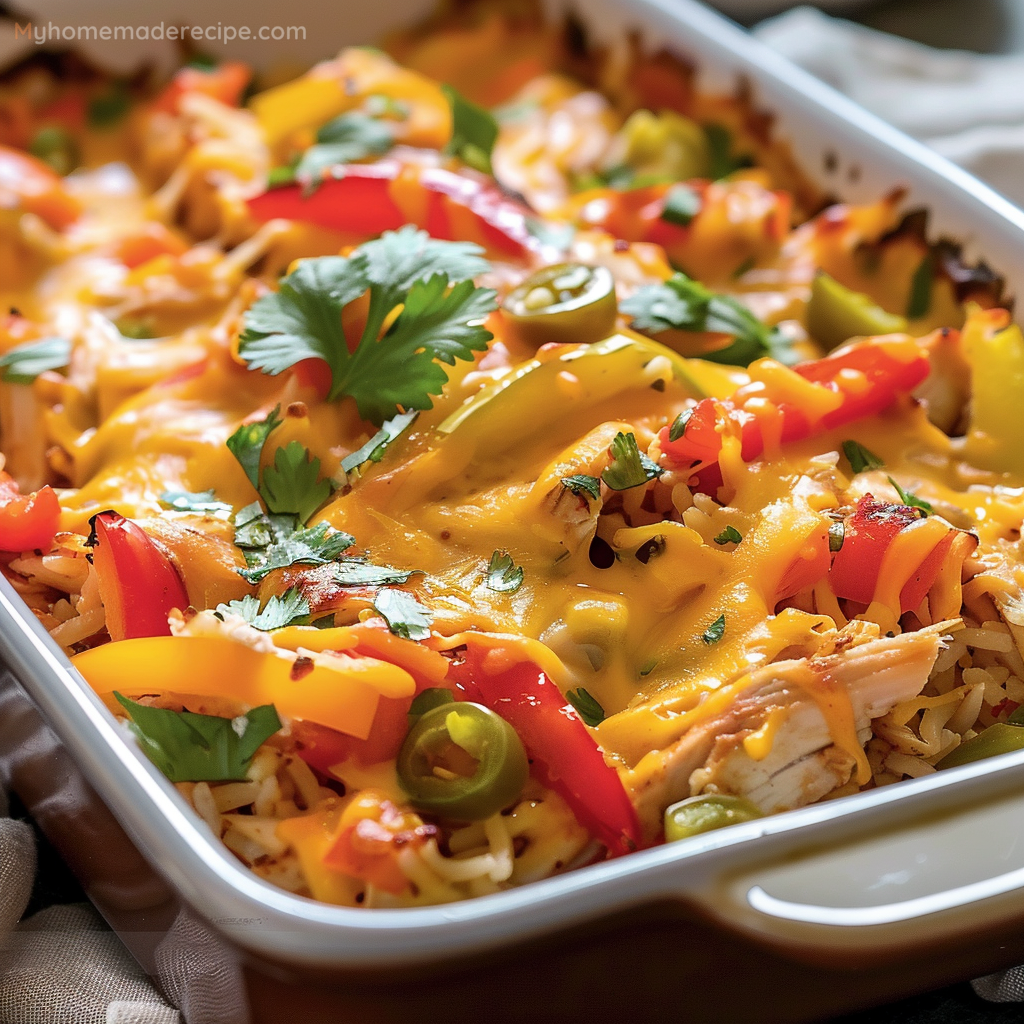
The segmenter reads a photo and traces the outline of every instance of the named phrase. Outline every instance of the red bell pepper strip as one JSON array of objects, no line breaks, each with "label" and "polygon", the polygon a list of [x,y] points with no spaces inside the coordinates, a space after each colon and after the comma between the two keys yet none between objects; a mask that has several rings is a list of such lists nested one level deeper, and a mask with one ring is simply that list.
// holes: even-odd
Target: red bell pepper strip
[{"label": "red bell pepper strip", "polygon": [[0,470],[0,550],[18,552],[39,549],[46,551],[51,547],[59,525],[60,509],[56,494],[48,485],[28,495],[22,495],[17,484],[9,474]]},{"label": "red bell pepper strip", "polygon": [[[881,502],[869,494],[859,500],[854,512],[845,519],[843,547],[833,556],[829,577],[830,588],[837,597],[868,605],[873,599],[883,558],[890,545],[901,532],[920,519],[920,512],[910,506]],[[926,556],[900,592],[901,613],[917,609],[936,581],[940,570],[958,537],[974,539],[970,535],[950,527],[949,532]]]},{"label": "red bell pepper strip", "polygon": [[522,260],[536,244],[527,227],[528,209],[504,196],[491,179],[465,168],[459,171],[387,159],[371,164],[350,164],[335,169],[335,177],[325,181],[308,196],[300,184],[287,185],[269,190],[247,201],[249,210],[260,222],[282,217],[356,235],[373,236],[411,223],[427,230],[435,239],[476,241],[490,252]]},{"label": "red bell pepper strip", "polygon": [[549,677],[531,662],[520,662],[496,673],[488,672],[484,666],[483,652],[469,648],[462,664],[453,664],[450,674],[467,700],[482,704],[499,714],[516,729],[534,766],[542,771],[548,784],[565,799],[581,824],[606,845],[612,855],[624,854],[641,847],[641,831],[635,810],[615,770],[607,764],[600,749],[575,710],[564,698]]},{"label": "red bell pepper strip", "polygon": [[0,145],[0,208],[19,208],[26,212],[35,214],[56,230],[62,230],[79,218],[81,206],[78,200],[67,192],[62,178],[43,162],[29,155]]},{"label": "red bell pepper strip", "polygon": [[90,520],[94,533],[92,558],[97,574],[101,601],[105,609],[107,628],[112,640],[171,635],[167,617],[172,609],[184,610],[190,605],[186,589],[173,563],[141,527],[113,511],[104,511]]},{"label": "red bell pepper strip", "polygon": [[321,774],[330,778],[330,769],[353,757],[359,765],[366,766],[394,759],[397,755],[409,730],[408,714],[413,698],[391,698],[381,697],[378,703],[369,735],[364,741],[311,721],[297,720],[292,721],[292,735],[296,739],[298,756]]},{"label": "red bell pepper strip", "polygon": [[209,96],[229,106],[238,106],[252,75],[251,67],[241,62],[229,61],[209,70],[193,67],[181,68],[153,103],[153,109],[173,114],[179,113],[180,98],[189,93],[196,93]]},{"label": "red bell pepper strip", "polygon": [[[799,407],[784,402],[777,405],[781,416],[781,443],[794,441],[883,411],[902,394],[908,394],[927,377],[930,364],[926,350],[917,348],[910,354],[902,341],[899,352],[889,352],[887,343],[868,340],[843,347],[823,359],[805,362],[793,368],[801,377],[843,397],[839,406],[815,420]],[[752,385],[741,387],[731,399],[702,399],[693,410],[682,435],[672,442],[667,426],[659,435],[662,454],[670,465],[676,468],[717,461],[722,445],[722,430],[727,420],[740,434],[742,459],[750,462],[764,452],[765,442],[759,418],[743,408],[745,400],[757,393]]]}]

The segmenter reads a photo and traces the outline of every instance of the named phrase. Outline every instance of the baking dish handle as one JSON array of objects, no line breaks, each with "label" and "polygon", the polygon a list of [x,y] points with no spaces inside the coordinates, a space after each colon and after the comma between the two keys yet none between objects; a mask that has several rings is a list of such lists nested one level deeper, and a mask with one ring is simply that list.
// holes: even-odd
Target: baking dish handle
[{"label": "baking dish handle", "polygon": [[888,951],[904,954],[913,949],[1024,919],[1024,794],[1011,793],[982,804],[955,807],[921,818],[908,815],[906,821],[871,832],[802,849],[781,847],[768,862],[742,866],[722,875],[695,897],[705,912],[729,927],[804,959],[832,961],[840,953],[853,965],[858,958]]}]

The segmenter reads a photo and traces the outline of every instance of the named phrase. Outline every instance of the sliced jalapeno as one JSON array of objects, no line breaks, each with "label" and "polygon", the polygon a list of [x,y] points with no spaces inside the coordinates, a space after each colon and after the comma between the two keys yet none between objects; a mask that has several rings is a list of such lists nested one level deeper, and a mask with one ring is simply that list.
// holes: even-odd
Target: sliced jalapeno
[{"label": "sliced jalapeno", "polygon": [[692,797],[672,805],[665,811],[664,824],[666,841],[675,841],[762,817],[763,813],[752,803],[744,798],[725,794],[716,794]]},{"label": "sliced jalapeno", "polygon": [[617,309],[613,277],[606,267],[592,267],[576,263],[566,263],[546,267],[532,275],[510,292],[503,302],[504,312],[523,341],[538,346],[549,343],[593,343],[610,335],[614,331]]},{"label": "sliced jalapeno", "polygon": [[521,741],[512,726],[492,711],[474,702],[444,703],[426,711],[410,729],[397,760],[398,779],[414,808],[457,820],[483,820],[512,803],[522,790],[529,773],[528,760]]},{"label": "sliced jalapeno", "polygon": [[874,303],[870,297],[847,288],[822,271],[814,277],[811,295],[806,312],[806,325],[812,337],[828,350],[832,350],[855,336],[873,336],[907,331],[906,318],[889,313]]}]

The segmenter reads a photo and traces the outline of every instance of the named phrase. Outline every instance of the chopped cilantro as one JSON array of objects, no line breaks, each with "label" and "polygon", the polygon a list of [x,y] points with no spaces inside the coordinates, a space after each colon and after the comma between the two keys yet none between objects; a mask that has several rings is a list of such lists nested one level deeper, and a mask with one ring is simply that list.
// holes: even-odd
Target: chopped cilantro
[{"label": "chopped cilantro", "polygon": [[[474,287],[471,278],[489,267],[475,243],[439,241],[410,225],[364,244],[349,257],[331,256],[302,260],[296,270],[283,279],[278,292],[260,298],[247,313],[239,351],[250,367],[277,375],[305,358],[325,359],[332,373],[331,401],[347,394],[356,400],[360,415],[380,426],[399,409],[430,409],[432,395],[438,395],[448,378],[438,361],[451,365],[484,348],[492,335],[481,325],[496,305],[494,290]],[[350,353],[341,325],[341,309],[369,289],[370,301],[365,329],[354,352]],[[381,338],[386,319],[401,305],[401,312]]]},{"label": "chopped cilantro", "polygon": [[373,602],[374,609],[387,621],[390,630],[393,634],[409,640],[421,640],[429,638],[432,619],[428,610],[411,593],[391,588],[383,588],[376,593]]},{"label": "chopped cilantro", "polygon": [[260,491],[270,512],[281,514],[296,514],[301,522],[306,522],[323,502],[330,496],[332,488],[329,480],[319,480],[320,459],[312,456],[301,443],[293,440],[285,447],[278,448],[275,454],[274,464],[263,471]]},{"label": "chopped cilantro", "polygon": [[345,457],[341,463],[341,470],[347,474],[358,468],[367,462],[379,462],[392,442],[398,438],[412,423],[419,414],[416,410],[396,416],[384,422],[379,431],[359,449]]},{"label": "chopped cilantro", "polygon": [[264,513],[259,503],[254,503],[235,514],[235,545],[241,548],[248,568],[235,570],[250,583],[257,583],[273,570],[296,564],[318,565],[333,561],[355,543],[350,534],[335,530],[324,522],[310,528],[301,527],[296,515],[277,515]]},{"label": "chopped cilantro", "polygon": [[261,611],[259,599],[251,595],[247,595],[240,600],[234,600],[226,604],[222,603],[217,606],[216,611],[221,616],[229,613],[238,615],[255,628],[264,631],[270,631],[306,621],[310,613],[310,606],[297,587],[291,587],[282,595],[272,595]]},{"label": "chopped cilantro", "polygon": [[213,489],[202,492],[164,491],[159,497],[160,504],[169,509],[223,517],[232,513],[232,506],[216,499]]},{"label": "chopped cilantro", "polygon": [[71,352],[71,343],[67,338],[51,337],[16,346],[6,351],[0,358],[0,380],[6,383],[19,384],[30,384],[43,372],[64,368],[69,364]]},{"label": "chopped cilantro", "polygon": [[522,567],[515,565],[514,561],[508,552],[499,549],[493,552],[487,569],[486,586],[490,589],[498,592],[507,593],[514,592],[520,588],[524,578],[524,571]]},{"label": "chopped cilantro", "polygon": [[725,627],[725,615],[721,614],[715,621],[702,635],[702,639],[704,643],[710,646],[720,641],[724,635]]},{"label": "chopped cilantro", "polygon": [[151,707],[135,702],[115,692],[116,698],[128,714],[132,730],[145,754],[171,782],[226,781],[243,781],[253,756],[261,744],[283,727],[273,705],[259,706],[234,719]]},{"label": "chopped cilantro", "polygon": [[526,217],[526,230],[544,246],[564,252],[571,245],[576,233],[576,228],[570,223],[554,223],[537,218]]},{"label": "chopped cilantro", "polygon": [[462,159],[467,165],[485,173],[492,173],[491,154],[499,132],[499,126],[493,115],[485,109],[468,101],[456,90],[448,85],[442,85],[442,89],[451,109],[452,121],[452,136],[445,151]]},{"label": "chopped cilantro", "polygon": [[890,475],[888,479],[890,483],[898,493],[900,500],[906,506],[919,509],[925,517],[934,513],[934,507],[927,501],[918,497],[911,492],[905,491]]},{"label": "chopped cilantro", "polygon": [[739,544],[742,540],[742,536],[735,527],[729,525],[718,535],[714,538],[715,544],[724,545],[728,543],[732,543]]},{"label": "chopped cilantro", "polygon": [[632,318],[632,327],[652,334],[672,329],[696,332],[724,333],[733,336],[733,341],[723,348],[702,353],[702,359],[723,364],[745,366],[757,358],[771,356],[785,363],[798,361],[789,342],[777,328],[766,325],[734,298],[714,292],[679,271],[666,281],[642,288],[619,304],[621,311]]},{"label": "chopped cilantro", "polygon": [[610,446],[611,461],[600,477],[611,489],[621,491],[642,485],[659,476],[665,471],[645,455],[639,452],[635,436],[632,432],[627,433],[619,432],[613,440]]},{"label": "chopped cilantro", "polygon": [[363,559],[347,557],[337,561],[334,567],[334,579],[339,585],[347,587],[371,587],[406,583],[411,576],[420,570],[401,570],[386,566],[375,565]]},{"label": "chopped cilantro", "polygon": [[596,500],[600,497],[600,478],[590,475],[580,474],[561,478],[561,482],[564,487],[574,494]]},{"label": "chopped cilantro", "polygon": [[304,184],[307,195],[317,189],[321,183],[326,172],[339,165],[343,165],[385,153],[394,145],[394,132],[387,122],[361,112],[349,112],[332,119],[318,130],[315,144],[306,150],[294,169],[294,177]]},{"label": "chopped cilantro", "polygon": [[575,690],[569,690],[566,694],[566,698],[575,709],[585,724],[593,728],[602,723],[606,717],[603,707],[584,687],[580,687]]},{"label": "chopped cilantro", "polygon": [[684,434],[686,426],[693,414],[693,408],[688,408],[682,412],[676,417],[671,426],[669,432],[669,441],[674,442],[680,439]]},{"label": "chopped cilantro", "polygon": [[905,314],[908,320],[918,319],[927,315],[931,306],[932,290],[935,268],[935,262],[933,254],[929,251],[920,263],[913,276]]},{"label": "chopped cilantro", "polygon": [[664,207],[660,215],[660,219],[668,223],[684,227],[688,226],[699,213],[702,207],[702,201],[700,195],[686,184],[677,184],[670,189],[665,197]]},{"label": "chopped cilantro", "polygon": [[842,442],[842,449],[855,474],[863,472],[882,468],[885,464],[879,457],[855,440],[849,439]]}]

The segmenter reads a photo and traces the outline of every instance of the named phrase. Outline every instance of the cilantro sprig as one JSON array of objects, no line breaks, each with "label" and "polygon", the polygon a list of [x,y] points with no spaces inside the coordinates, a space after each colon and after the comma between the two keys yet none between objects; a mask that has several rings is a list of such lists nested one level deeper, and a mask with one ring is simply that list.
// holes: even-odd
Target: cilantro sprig
[{"label": "cilantro sprig", "polygon": [[161,493],[158,500],[163,507],[175,511],[191,512],[221,518],[227,518],[232,512],[232,506],[216,499],[215,492],[211,489],[203,492],[167,491]]},{"label": "cilantro sprig", "polygon": [[392,588],[383,588],[378,591],[373,600],[373,605],[377,612],[384,618],[393,634],[408,640],[423,640],[429,638],[432,618],[428,610],[410,593]]},{"label": "cilantro sprig", "polygon": [[131,729],[145,754],[171,782],[228,781],[243,781],[252,758],[262,743],[283,727],[273,705],[259,706],[234,719],[152,707],[135,702],[115,692],[116,698],[128,714]]},{"label": "cilantro sprig", "polygon": [[635,435],[631,432],[627,433],[619,432],[610,445],[611,460],[602,473],[601,480],[614,490],[621,491],[642,485],[660,476],[665,471],[646,455],[639,451]]},{"label": "cilantro sprig", "polygon": [[319,187],[326,174],[338,166],[381,155],[391,149],[395,141],[394,130],[388,122],[359,111],[353,111],[336,117],[325,124],[317,131],[315,144],[305,151],[294,168],[293,177],[303,184],[305,194],[309,195]]},{"label": "cilantro sprig", "polygon": [[[440,241],[409,225],[364,244],[349,257],[329,256],[303,260],[294,272],[282,279],[279,291],[260,298],[247,312],[238,350],[251,368],[278,375],[305,358],[324,359],[331,371],[330,401],[347,395],[355,399],[360,415],[379,426],[400,410],[429,409],[448,379],[440,363],[452,365],[485,348],[492,335],[481,325],[496,306],[496,292],[475,286],[471,279],[489,267],[474,243]],[[370,299],[365,329],[351,353],[341,323],[341,309],[368,291]]]},{"label": "cilantro sprig", "polygon": [[601,704],[583,686],[566,692],[566,698],[575,709],[587,726],[595,727],[605,720],[606,714]]},{"label": "cilantro sprig", "polygon": [[638,330],[655,334],[672,329],[694,332],[724,333],[732,336],[734,340],[724,347],[701,354],[702,359],[723,364],[744,366],[761,357],[770,356],[790,365],[798,360],[788,341],[777,328],[768,326],[734,298],[714,292],[681,272],[661,283],[644,287],[620,303],[621,311],[632,318],[632,326]]},{"label": "cilantro sprig", "polygon": [[709,646],[713,645],[719,642],[724,635],[726,623],[724,612],[706,629],[702,635],[702,639],[705,644]]},{"label": "cilantro sprig", "polygon": [[743,540],[742,536],[736,528],[731,525],[727,525],[723,531],[714,538],[714,542],[719,545],[724,545],[730,543],[738,544]]},{"label": "cilantro sprig", "polygon": [[858,442],[851,439],[842,442],[842,449],[855,474],[867,471],[883,468],[884,464],[883,460]]},{"label": "cilantro sprig", "polygon": [[419,412],[415,411],[404,413],[385,421],[380,430],[361,447],[343,459],[341,465],[342,471],[348,474],[361,467],[368,462],[375,463],[381,461],[387,449],[417,418]]},{"label": "cilantro sprig", "polygon": [[563,486],[572,493],[589,500],[596,500],[600,498],[600,478],[586,474],[578,474],[562,478],[560,481]]},{"label": "cilantro sprig", "polygon": [[921,511],[924,517],[934,514],[934,508],[931,503],[902,488],[893,477],[888,476],[889,481],[899,496],[901,503],[909,507],[915,508]]}]

